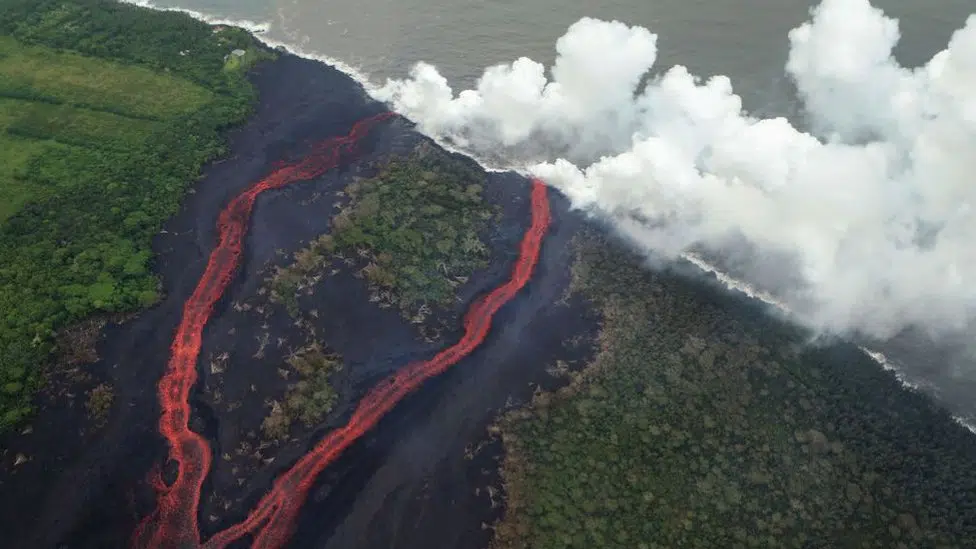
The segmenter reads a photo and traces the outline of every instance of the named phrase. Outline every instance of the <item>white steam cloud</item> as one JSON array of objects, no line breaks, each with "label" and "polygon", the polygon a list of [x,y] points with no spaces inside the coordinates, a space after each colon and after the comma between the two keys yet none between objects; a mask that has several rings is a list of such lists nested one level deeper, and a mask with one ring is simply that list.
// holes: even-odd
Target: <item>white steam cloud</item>
[{"label": "white steam cloud", "polygon": [[802,132],[783,118],[761,119],[745,114],[727,76],[699,80],[679,65],[647,80],[657,57],[656,36],[646,29],[586,18],[574,24],[556,44],[557,58],[548,78],[544,66],[527,58],[487,69],[475,89],[455,93],[434,67],[420,62],[407,80],[389,81],[377,94],[430,135],[447,140],[476,155],[523,167],[569,195],[575,206],[610,217],[625,234],[655,253],[670,256],[701,249],[775,295],[814,326],[884,338],[911,324],[937,332],[962,330],[976,317],[976,155],[976,15],[954,34],[947,48],[918,70],[903,68],[891,56],[899,37],[898,24],[864,0],[824,0],[812,13],[811,21],[791,31],[787,70],[803,100],[813,133]]}]

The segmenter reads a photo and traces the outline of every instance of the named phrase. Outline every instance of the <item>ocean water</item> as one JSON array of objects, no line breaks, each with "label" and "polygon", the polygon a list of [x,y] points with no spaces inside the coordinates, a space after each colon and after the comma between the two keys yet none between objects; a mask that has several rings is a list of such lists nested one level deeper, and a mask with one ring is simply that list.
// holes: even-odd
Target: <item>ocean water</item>
[{"label": "ocean water", "polygon": [[[468,88],[487,66],[526,56],[549,65],[555,55],[554,44],[570,24],[586,16],[644,26],[659,35],[659,68],[681,63],[700,76],[723,74],[730,76],[747,109],[757,114],[786,114],[792,101],[783,71],[788,47],[787,32],[807,19],[813,0],[328,0],[159,0],[154,5],[186,8],[217,16],[268,24],[267,37],[300,47],[303,51],[338,59],[361,70],[379,84],[389,77],[403,77],[414,63],[421,60],[434,64],[456,89]],[[974,9],[973,0],[873,0],[873,4],[901,21],[902,40],[896,54],[904,64],[918,65],[945,46],[950,35]]]},{"label": "ocean water", "polygon": [[[382,84],[388,77],[404,77],[415,62],[424,61],[435,65],[456,90],[470,88],[485,67],[526,56],[549,65],[555,57],[555,42],[571,24],[586,16],[644,26],[658,35],[658,68],[662,72],[676,63],[703,77],[720,74],[729,76],[746,109],[759,116],[797,115],[794,93],[784,71],[788,50],[788,31],[809,19],[809,10],[820,0],[302,0],[152,0],[154,7],[189,9],[217,18],[247,21],[260,26],[266,39],[286,44],[305,53],[336,59],[356,69],[373,83]],[[886,354],[885,366],[893,365],[909,382],[939,397],[956,415],[976,424],[976,355],[968,339],[933,344],[922,337],[910,336],[870,347]],[[945,47],[950,36],[976,8],[973,0],[872,0],[872,4],[900,22],[901,39],[894,54],[904,66],[919,66]]]}]

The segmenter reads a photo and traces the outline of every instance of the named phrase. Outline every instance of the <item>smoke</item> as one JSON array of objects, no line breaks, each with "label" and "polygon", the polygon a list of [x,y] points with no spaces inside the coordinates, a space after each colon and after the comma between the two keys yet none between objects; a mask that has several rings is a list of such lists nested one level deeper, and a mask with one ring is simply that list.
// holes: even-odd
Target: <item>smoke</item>
[{"label": "smoke", "polygon": [[915,70],[898,66],[891,53],[899,38],[898,24],[864,0],[825,0],[811,11],[811,20],[789,33],[790,51],[786,68],[804,105],[810,132],[802,131],[783,118],[760,119],[745,113],[728,77],[697,78],[681,65],[655,74],[656,36],[644,28],[586,18],[576,22],[556,43],[557,57],[548,77],[544,66],[527,58],[486,69],[475,89],[455,93],[432,65],[417,63],[408,79],[388,81],[377,95],[417,122],[420,130],[477,155],[524,168],[566,193],[575,205],[611,219],[622,233],[655,254],[674,257],[689,251],[700,251],[772,293],[814,327],[885,338],[910,325],[941,333],[966,328],[976,307],[976,217],[971,213],[976,187],[976,15],[954,34],[947,48]]}]

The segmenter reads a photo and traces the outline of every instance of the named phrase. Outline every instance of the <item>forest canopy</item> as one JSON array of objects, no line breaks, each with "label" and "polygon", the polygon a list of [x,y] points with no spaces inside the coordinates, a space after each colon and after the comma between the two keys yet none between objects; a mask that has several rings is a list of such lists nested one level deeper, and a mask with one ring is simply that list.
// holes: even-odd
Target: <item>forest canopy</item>
[{"label": "forest canopy", "polygon": [[[27,418],[44,369],[53,356],[57,331],[94,314],[137,311],[158,301],[158,281],[149,268],[151,238],[176,211],[183,196],[205,163],[226,152],[222,131],[248,117],[256,97],[246,75],[251,64],[272,53],[241,28],[215,28],[179,13],[159,12],[106,0],[0,0],[0,311],[0,432]],[[242,59],[229,54],[238,48],[248,53]]]}]

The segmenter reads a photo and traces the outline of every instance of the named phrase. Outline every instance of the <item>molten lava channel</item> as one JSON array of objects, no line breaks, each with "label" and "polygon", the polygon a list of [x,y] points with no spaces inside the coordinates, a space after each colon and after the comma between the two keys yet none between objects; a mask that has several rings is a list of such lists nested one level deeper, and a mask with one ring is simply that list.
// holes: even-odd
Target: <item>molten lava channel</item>
[{"label": "molten lava channel", "polygon": [[171,485],[156,482],[158,492],[157,509],[142,522],[132,539],[135,546],[156,548],[185,547],[223,548],[246,535],[252,536],[255,549],[283,547],[291,533],[300,508],[317,475],[406,396],[431,377],[441,374],[473,351],[487,337],[494,314],[527,283],[537,263],[542,242],[551,220],[546,188],[540,180],[532,180],[532,222],[521,243],[519,256],[509,280],[471,305],[464,319],[464,334],[459,341],[427,361],[409,364],[377,384],[363,397],[346,425],[333,431],[273,483],[273,487],[243,521],[220,532],[202,544],[198,520],[202,486],[211,466],[211,449],[206,439],[189,428],[189,394],[197,379],[197,364],[202,342],[202,333],[216,303],[226,290],[240,262],[247,227],[257,196],[267,190],[280,188],[294,182],[313,179],[338,165],[342,159],[355,154],[360,139],[379,123],[395,115],[384,113],[357,122],[348,135],[323,141],[302,161],[281,167],[233,199],[218,216],[218,243],[210,256],[205,270],[186,305],[171,348],[171,357],[157,388],[162,411],[158,429],[169,445],[169,459],[176,464],[177,476]]}]

